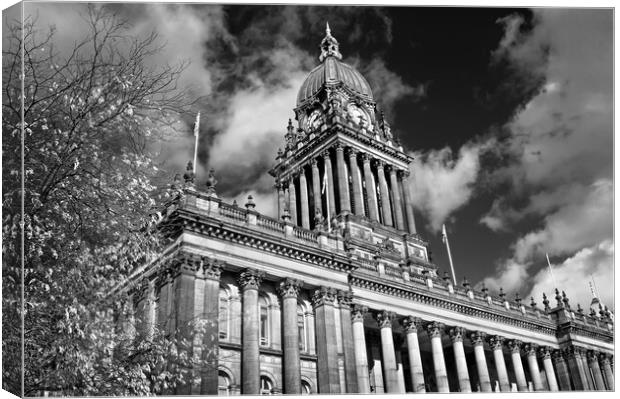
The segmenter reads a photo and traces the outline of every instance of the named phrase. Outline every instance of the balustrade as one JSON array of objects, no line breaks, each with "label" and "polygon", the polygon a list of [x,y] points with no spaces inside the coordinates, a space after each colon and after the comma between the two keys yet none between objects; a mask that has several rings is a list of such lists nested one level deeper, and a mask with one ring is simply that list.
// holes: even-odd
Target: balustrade
[{"label": "balustrade", "polygon": [[259,215],[257,219],[257,226],[262,227],[272,231],[280,233],[284,233],[284,224],[273,219],[260,215]]},{"label": "balustrade", "polygon": [[246,215],[247,211],[245,209],[223,203],[220,203],[219,210],[220,215],[236,220],[242,221],[246,221]]}]

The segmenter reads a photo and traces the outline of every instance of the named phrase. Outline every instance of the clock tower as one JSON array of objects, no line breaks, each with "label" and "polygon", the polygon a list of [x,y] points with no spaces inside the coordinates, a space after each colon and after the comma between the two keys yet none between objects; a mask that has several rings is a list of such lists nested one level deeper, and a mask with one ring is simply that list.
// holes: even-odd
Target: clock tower
[{"label": "clock tower", "polygon": [[421,270],[427,269],[433,273],[435,269],[428,259],[427,243],[417,234],[409,187],[410,183],[409,163],[414,159],[406,154],[391,132],[390,125],[377,110],[370,86],[364,77],[351,66],[343,62],[338,43],[327,24],[326,34],[320,44],[320,64],[311,71],[299,89],[295,111],[296,125],[290,119],[286,131],[284,150],[280,149],[276,159],[277,163],[269,173],[275,177],[278,194],[279,217],[289,219],[295,225],[331,234],[339,232],[347,237],[350,249],[362,256],[372,259],[376,257],[377,249],[372,247],[381,244],[400,258],[415,259]]}]

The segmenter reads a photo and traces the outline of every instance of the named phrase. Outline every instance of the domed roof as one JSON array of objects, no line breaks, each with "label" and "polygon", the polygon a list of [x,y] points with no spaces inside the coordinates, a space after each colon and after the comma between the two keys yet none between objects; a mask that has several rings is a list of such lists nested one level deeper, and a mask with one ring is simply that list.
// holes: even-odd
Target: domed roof
[{"label": "domed roof", "polygon": [[337,40],[331,36],[329,25],[327,25],[326,32],[326,36],[321,43],[321,53],[320,58],[321,64],[311,71],[301,86],[297,98],[297,107],[314,95],[326,84],[333,85],[341,83],[356,94],[367,100],[373,101],[371,88],[366,79],[356,70],[351,66],[341,61],[342,55],[339,53]]}]

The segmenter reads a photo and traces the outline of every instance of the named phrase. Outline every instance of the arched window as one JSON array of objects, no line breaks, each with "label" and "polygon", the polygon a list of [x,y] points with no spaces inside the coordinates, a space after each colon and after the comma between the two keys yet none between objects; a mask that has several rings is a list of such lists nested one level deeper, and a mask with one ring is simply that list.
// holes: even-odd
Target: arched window
[{"label": "arched window", "polygon": [[297,309],[297,322],[298,330],[299,344],[299,348],[301,352],[307,352],[306,331],[306,326],[304,312],[302,306],[298,304]]},{"label": "arched window", "polygon": [[312,393],[312,390],[310,385],[307,381],[303,380],[301,382],[301,394],[304,395],[308,395]]},{"label": "arched window", "polygon": [[260,320],[260,346],[269,346],[270,340],[269,314],[268,303],[265,297],[260,297],[259,302],[260,310],[259,314]]},{"label": "arched window", "polygon": [[230,394],[230,378],[226,372],[220,370],[218,373],[218,395],[221,396],[229,396]]},{"label": "arched window", "polygon": [[260,379],[260,395],[270,395],[272,394],[273,384],[270,378],[269,378],[265,376],[261,376]]},{"label": "arched window", "polygon": [[220,289],[219,300],[219,314],[218,318],[219,338],[225,340],[229,339],[229,324],[230,320],[229,313],[230,315],[229,308],[228,294],[225,289]]}]

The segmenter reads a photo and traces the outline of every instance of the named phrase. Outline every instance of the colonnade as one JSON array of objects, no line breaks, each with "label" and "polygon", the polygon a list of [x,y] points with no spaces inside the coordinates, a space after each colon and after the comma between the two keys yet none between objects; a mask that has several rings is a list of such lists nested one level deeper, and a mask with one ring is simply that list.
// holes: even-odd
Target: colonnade
[{"label": "colonnade", "polygon": [[[380,331],[384,373],[388,392],[398,392],[398,384],[391,382],[396,381],[395,355],[392,331],[392,324],[400,319],[406,338],[413,392],[426,392],[426,386],[418,334],[426,333],[430,339],[433,364],[433,372],[438,392],[450,392],[448,374],[442,341],[442,336],[446,333],[451,339],[454,359],[447,360],[455,365],[458,382],[458,392],[472,392],[472,386],[477,385],[482,392],[492,392],[494,388],[491,382],[484,346],[487,342],[492,351],[496,374],[500,391],[511,391],[512,387],[503,348],[508,347],[510,354],[510,362],[518,391],[528,391],[529,389],[521,354],[525,354],[534,391],[583,390],[614,390],[613,374],[610,355],[573,346],[560,350],[512,339],[508,340],[503,336],[487,334],[481,331],[467,331],[460,326],[447,327],[435,321],[425,321],[414,316],[398,317],[387,310],[374,312]],[[365,307],[356,306],[352,321],[356,351],[356,355],[362,359],[361,366],[367,365],[366,357],[365,339],[362,328],[363,314],[368,311]],[[475,364],[478,381],[471,381],[462,340],[468,335],[474,348]],[[538,359],[541,360],[546,380],[546,387],[543,383]],[[361,369],[360,373],[365,375],[368,370]]]},{"label": "colonnade", "polygon": [[[519,391],[529,390],[525,371],[527,367],[534,390],[614,390],[612,359],[610,355],[573,346],[561,350],[478,331],[470,331],[458,325],[448,326],[438,322],[405,315],[398,315],[388,310],[371,310],[354,302],[350,292],[322,286],[311,289],[314,318],[314,333],[317,358],[316,365],[318,393],[370,393],[372,384],[369,374],[369,352],[366,340],[369,318],[375,320],[380,339],[381,367],[374,375],[383,375],[382,383],[387,393],[401,393],[405,391],[403,378],[408,379],[413,392],[426,392],[429,387],[425,371],[422,352],[419,338],[430,339],[433,387],[439,392],[451,391],[448,372],[456,372],[452,379],[452,388],[461,392],[488,391],[510,391],[514,388],[509,378],[508,363]],[[198,344],[209,367],[200,370],[200,387],[192,387],[189,382],[175,388],[176,394],[213,394],[217,392],[218,297],[221,266],[213,262],[202,262],[200,268],[183,265],[177,272],[163,274],[158,281],[159,295],[158,321],[165,331],[174,331],[175,327],[161,322],[176,324],[176,330],[193,340],[191,333],[183,328],[183,324],[195,317],[197,308],[210,315],[212,332],[204,335]],[[258,394],[261,388],[260,323],[258,319],[259,295],[264,273],[251,269],[245,269],[236,275],[242,298],[241,365],[241,393]],[[283,393],[301,394],[301,366],[297,310],[302,283],[296,279],[287,278],[275,283],[281,302],[282,372]],[[147,320],[153,321],[153,283],[143,284],[136,307]],[[409,360],[409,375],[405,377],[400,365],[400,351],[405,349]],[[471,341],[475,361],[468,364],[464,344],[466,337]],[[395,346],[393,327],[403,336],[406,344]],[[493,382],[485,350],[485,343],[492,353]],[[451,344],[447,359],[444,343],[448,337]],[[344,360],[344,379],[338,366],[340,359]],[[194,292],[205,293],[199,303]],[[137,325],[138,330],[147,328],[145,323]],[[505,358],[505,347],[509,350],[509,359]],[[153,333],[143,332],[142,337]]]},{"label": "colonnade", "polygon": [[[329,212],[330,217],[346,212],[368,217],[370,219],[412,234],[416,232],[412,203],[409,191],[409,171],[399,169],[387,164],[382,160],[373,158],[370,154],[337,144],[332,148],[326,150],[291,173],[277,184],[279,215],[283,215],[285,209],[288,209],[293,223],[306,228],[314,228],[314,219],[318,211],[325,218]],[[335,169],[331,164],[335,160]]]}]

